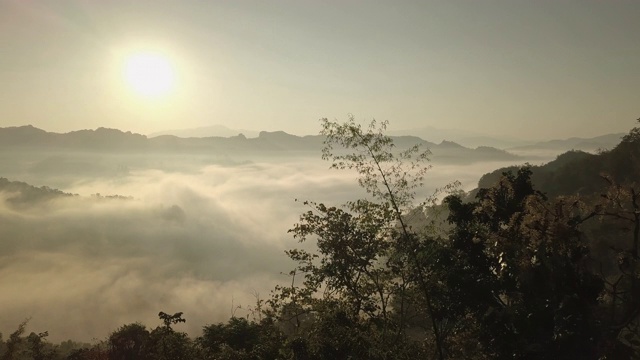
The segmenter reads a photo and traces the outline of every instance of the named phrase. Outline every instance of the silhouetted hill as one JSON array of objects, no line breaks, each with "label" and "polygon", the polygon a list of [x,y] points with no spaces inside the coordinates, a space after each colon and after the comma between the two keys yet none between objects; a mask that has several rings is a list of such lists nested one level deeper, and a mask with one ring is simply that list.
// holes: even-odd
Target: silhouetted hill
[{"label": "silhouetted hill", "polygon": [[519,154],[524,153],[536,153],[553,152],[557,153],[572,150],[579,150],[589,152],[595,152],[599,150],[604,150],[613,148],[619,143],[624,135],[623,133],[615,133],[589,138],[574,137],[566,139],[558,139],[536,143],[524,146],[511,147],[507,149],[508,151]]},{"label": "silhouetted hill", "polygon": [[244,129],[232,129],[222,125],[212,125],[212,126],[184,129],[176,129],[157,132],[149,134],[148,137],[155,137],[165,135],[169,135],[186,138],[195,137],[230,137],[242,134],[247,137],[254,137],[258,135],[258,132]]},{"label": "silhouetted hill", "polygon": [[415,134],[414,135],[431,142],[451,141],[461,144],[466,147],[490,146],[502,149],[509,147],[521,146],[530,144],[533,142],[502,136],[489,135],[462,129],[443,129],[430,126],[399,130],[392,130],[388,132],[391,135]]},{"label": "silhouetted hill", "polygon": [[447,149],[460,149],[464,148],[463,146],[457,143],[449,141],[443,140],[439,145],[438,143],[438,148]]},{"label": "silhouetted hill", "polygon": [[521,146],[531,145],[533,141],[517,139],[509,137],[476,136],[469,136],[471,137],[450,138],[464,145],[470,147],[489,146],[501,149],[506,149]]},{"label": "silhouetted hill", "polygon": [[[538,189],[550,196],[578,194],[590,194],[601,191],[607,185],[601,175],[611,176],[617,183],[628,183],[638,181],[640,177],[640,137],[629,136],[624,137],[622,141],[612,149],[598,154],[593,154],[577,150],[569,151],[558,156],[555,160],[540,166],[531,166],[532,174],[532,180]],[[488,188],[497,182],[503,172],[517,170],[518,166],[513,166],[496,170],[484,176],[479,180],[478,188]]]},{"label": "silhouetted hill", "polygon": [[[241,134],[229,137],[199,137],[183,138],[171,135],[164,135],[148,138],[144,135],[114,129],[100,128],[93,130],[80,130],[62,134],[48,132],[29,126],[0,128],[0,149],[28,149],[36,151],[75,151],[107,153],[123,153],[130,152],[143,153],[154,152],[183,154],[187,153],[202,154],[231,155],[290,156],[307,155],[318,156],[323,146],[324,137],[320,135],[297,136],[281,131],[268,132],[262,131],[254,138],[248,138]],[[400,150],[419,144],[432,150],[432,159],[436,161],[461,162],[519,160],[519,157],[502,150],[486,147],[471,149],[450,141],[443,141],[439,144],[432,143],[415,136],[399,136],[393,138],[395,146]]]},{"label": "silhouetted hill", "polygon": [[322,145],[323,137],[319,136],[306,136],[302,137],[289,134],[283,131],[275,131],[273,132],[261,131],[256,139],[247,139],[249,144],[259,144],[262,146],[268,146],[274,149],[306,151],[320,151]]},{"label": "silhouetted hill", "polygon": [[0,147],[20,145],[26,146],[40,145],[45,143],[51,139],[51,134],[43,130],[34,127],[30,125],[25,126],[15,127],[8,127],[0,129]]},{"label": "silhouetted hill", "polygon": [[62,134],[61,138],[67,146],[74,147],[109,149],[140,149],[145,147],[147,143],[147,136],[129,132],[123,132],[117,129],[99,128],[95,130],[82,130],[71,132],[66,134]]},{"label": "silhouetted hill", "polygon": [[59,190],[50,188],[46,186],[36,187],[23,182],[15,181],[11,181],[6,178],[0,177],[0,194],[5,198],[7,203],[15,206],[28,205],[32,206],[42,202],[58,198],[74,196],[74,194],[66,193]]},{"label": "silhouetted hill", "polygon": [[147,145],[147,140],[146,136],[129,132],[125,132],[115,129],[99,128],[95,130],[80,130],[62,134],[49,132],[27,125],[27,126],[0,128],[0,148],[15,147],[23,148],[27,147],[40,148],[81,148],[86,150],[123,149],[138,149],[143,148]]}]

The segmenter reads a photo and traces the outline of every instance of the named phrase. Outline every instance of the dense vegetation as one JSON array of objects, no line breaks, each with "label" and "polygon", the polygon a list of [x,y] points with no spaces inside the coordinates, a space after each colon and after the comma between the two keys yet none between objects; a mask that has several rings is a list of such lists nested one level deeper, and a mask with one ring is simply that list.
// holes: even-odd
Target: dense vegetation
[{"label": "dense vegetation", "polygon": [[[323,155],[336,169],[356,169],[359,183],[371,196],[336,206],[305,201],[309,208],[290,231],[300,242],[313,241],[315,250],[291,249],[286,254],[297,263],[288,285],[276,288],[268,302],[258,302],[250,318],[232,318],[226,323],[207,325],[195,340],[173,328],[185,321],[181,314],[159,313],[162,324],[154,329],[136,323],[122,326],[100,344],[86,345],[67,343],[56,346],[46,341],[47,333],[25,335],[25,323],[0,343],[0,359],[503,359],[628,359],[640,357],[639,317],[640,313],[640,189],[636,179],[640,173],[640,128],[634,128],[615,149],[596,155],[567,153],[545,168],[521,166],[498,175],[470,198],[453,185],[442,190],[448,194],[438,206],[434,200],[416,204],[415,191],[422,185],[429,153],[417,146],[399,152],[384,132],[386,123],[364,129],[352,120],[342,125],[324,120],[322,133],[326,138]],[[447,226],[438,225],[437,217],[429,217],[418,226],[406,215],[418,208],[429,214],[439,209],[446,215]]]}]

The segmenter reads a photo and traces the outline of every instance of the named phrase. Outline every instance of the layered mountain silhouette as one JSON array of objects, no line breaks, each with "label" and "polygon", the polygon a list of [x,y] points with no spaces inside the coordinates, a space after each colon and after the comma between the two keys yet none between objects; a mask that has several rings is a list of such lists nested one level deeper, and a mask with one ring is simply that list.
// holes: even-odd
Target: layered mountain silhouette
[{"label": "layered mountain silhouette", "polygon": [[508,151],[515,154],[557,154],[571,150],[580,150],[590,152],[595,152],[601,149],[610,149],[617,145],[624,133],[616,133],[603,135],[590,138],[573,137],[565,139],[554,139],[546,141],[534,141],[507,136],[489,135],[471,131],[456,129],[443,129],[430,126],[401,130],[393,130],[388,133],[392,135],[399,135],[409,133],[431,142],[438,142],[443,140],[452,141],[467,147],[475,148],[481,146],[489,146]]},{"label": "layered mountain silhouette", "polygon": [[259,132],[251,130],[241,129],[232,129],[223,125],[216,125],[194,128],[176,129],[157,132],[149,134],[149,137],[155,137],[163,135],[171,135],[184,138],[195,137],[230,137],[239,134],[243,134],[248,137],[256,137]]},{"label": "layered mountain silhouette", "polygon": [[74,196],[76,194],[66,193],[57,189],[50,188],[46,186],[38,187],[33,186],[24,182],[16,181],[12,181],[4,177],[0,177],[0,193],[9,194],[4,200],[8,203],[15,206],[25,204],[36,205],[41,202],[57,198]]},{"label": "layered mountain silhouette", "polygon": [[[106,152],[124,153],[129,152],[144,153],[148,152],[209,154],[224,155],[245,155],[256,154],[262,156],[272,156],[307,155],[318,156],[323,146],[324,137],[320,135],[297,136],[281,131],[268,132],[263,130],[257,137],[250,138],[240,134],[228,137],[193,137],[185,138],[172,135],[162,135],[154,137],[113,129],[103,128],[92,130],[82,130],[65,133],[52,133],[30,126],[13,127],[0,128],[0,149],[28,149],[32,151],[47,151],[52,150],[61,151]],[[461,162],[518,160],[520,157],[500,149],[489,147],[468,148],[454,142],[448,141],[433,143],[414,136],[394,136],[393,140],[398,149],[405,149],[417,144],[430,149],[433,153],[432,160],[436,161]]]},{"label": "layered mountain silhouette", "polygon": [[547,141],[521,146],[511,147],[506,150],[518,154],[530,153],[553,152],[558,153],[573,150],[577,150],[589,152],[594,152],[611,149],[621,142],[621,138],[626,134],[622,133],[615,133],[589,138],[574,137],[566,139],[559,139]]},{"label": "layered mountain silhouette", "polygon": [[431,142],[439,142],[445,140],[455,142],[467,147],[490,146],[501,149],[532,144],[533,142],[506,136],[493,136],[467,130],[455,129],[446,129],[429,126],[399,130],[392,130],[388,132],[391,135],[414,134],[414,135]]},{"label": "layered mountain silhouette", "polygon": [[[568,151],[558,156],[555,160],[539,166],[531,166],[532,174],[532,180],[539,190],[551,197],[562,195],[574,195],[578,194],[585,195],[596,193],[603,190],[608,184],[607,179],[612,179],[617,183],[634,183],[640,176],[640,137],[628,135],[618,137],[618,144],[610,150],[604,150],[597,154],[593,154],[578,150]],[[479,188],[486,188],[492,186],[500,177],[502,173],[509,171],[515,172],[518,167],[514,166],[496,170],[481,177],[478,184]],[[601,137],[607,141],[615,135]],[[571,141],[578,141],[577,138]]]}]

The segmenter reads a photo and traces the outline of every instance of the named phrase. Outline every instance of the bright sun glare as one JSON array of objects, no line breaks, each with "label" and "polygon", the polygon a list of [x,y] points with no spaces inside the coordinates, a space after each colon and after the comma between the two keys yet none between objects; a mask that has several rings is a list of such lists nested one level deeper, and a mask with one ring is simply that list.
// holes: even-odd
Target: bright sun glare
[{"label": "bright sun glare", "polygon": [[147,52],[143,53],[136,53],[129,56],[125,61],[124,74],[125,81],[137,94],[150,98],[158,98],[167,95],[173,90],[175,81],[175,73],[172,65],[166,57],[160,54]]}]

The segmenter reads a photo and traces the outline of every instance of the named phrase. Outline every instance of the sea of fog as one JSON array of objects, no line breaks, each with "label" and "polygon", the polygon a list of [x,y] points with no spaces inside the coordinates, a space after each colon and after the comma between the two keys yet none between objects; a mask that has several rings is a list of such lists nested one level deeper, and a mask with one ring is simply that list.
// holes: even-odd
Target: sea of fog
[{"label": "sea of fog", "polygon": [[[287,232],[307,208],[300,200],[310,200],[337,205],[366,195],[357,185],[355,174],[349,171],[330,170],[327,162],[311,157],[241,161],[196,159],[192,161],[145,160],[145,165],[133,160],[123,166],[120,160],[98,157],[84,161],[73,158],[55,158],[45,165],[23,154],[0,166],[1,176],[39,186],[45,185],[79,195],[17,206],[7,201],[13,194],[0,192],[0,285],[3,294],[0,298],[0,330],[6,338],[26,317],[30,319],[27,331],[49,331],[51,341],[70,339],[85,341],[100,340],[125,323],[140,322],[153,327],[159,325],[158,312],[183,312],[187,322],[177,328],[198,335],[203,325],[227,320],[231,316],[246,316],[257,298],[267,299],[275,285],[290,282],[285,273],[293,268],[283,250],[300,245]],[[436,189],[458,179],[467,191],[473,189],[481,175],[503,166],[514,165],[512,161],[458,165],[434,164],[417,199],[431,195]],[[120,195],[128,198],[112,199],[106,195]],[[105,164],[106,171],[95,164]]]}]

